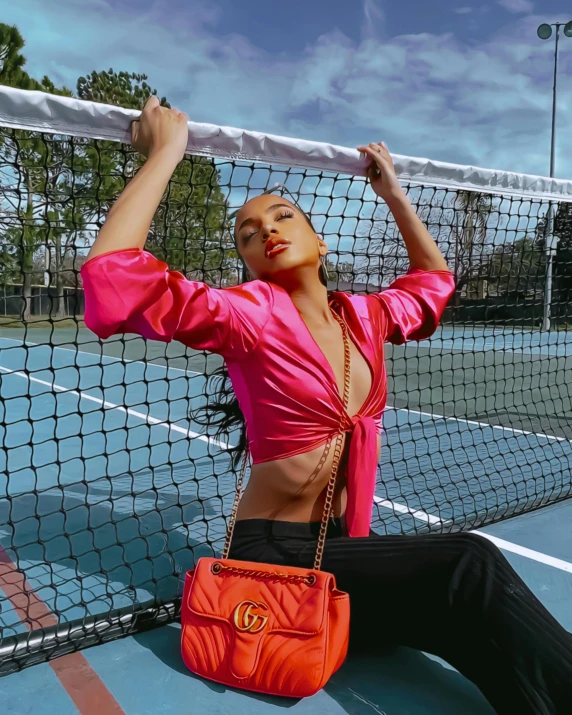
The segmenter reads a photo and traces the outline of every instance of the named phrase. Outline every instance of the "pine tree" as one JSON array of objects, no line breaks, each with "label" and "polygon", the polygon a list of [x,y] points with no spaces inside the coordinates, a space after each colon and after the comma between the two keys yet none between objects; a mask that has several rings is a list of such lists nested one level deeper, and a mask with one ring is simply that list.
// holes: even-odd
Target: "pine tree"
[{"label": "pine tree", "polygon": [[[146,246],[149,251],[167,262],[172,269],[179,270],[192,277],[218,283],[231,278],[235,262],[234,244],[226,220],[226,202],[220,186],[220,174],[213,160],[201,157],[186,157],[177,168],[153,221]],[[111,69],[78,78],[77,90],[78,98],[142,110],[149,98],[158,92],[147,83],[147,75],[118,72]],[[124,164],[130,176],[145,160],[124,148],[121,158],[118,145],[107,142],[96,142],[88,152],[91,162],[91,186],[105,210],[115,198],[123,186],[122,177],[113,171],[113,166]],[[164,97],[160,100],[162,106],[171,106]]]},{"label": "pine tree", "polygon": [[[0,134],[0,163],[18,167],[20,190],[4,191],[6,219],[0,237],[3,258],[0,264],[0,278],[5,282],[22,282],[24,302],[23,320],[30,319],[32,282],[39,277],[37,268],[42,255],[49,254],[50,285],[56,287],[53,317],[65,316],[64,285],[76,285],[80,258],[77,251],[90,243],[101,226],[109,209],[129,179],[145,160],[128,147],[112,142],[45,135],[28,131],[14,130]],[[217,284],[234,279],[236,260],[234,245],[226,219],[226,201],[220,185],[220,174],[214,161],[206,158],[186,156],[176,170],[152,224],[147,243],[148,250],[191,277]],[[81,99],[106,103],[133,109],[142,109],[149,97],[158,93],[147,82],[147,75],[116,72],[111,68],[77,79],[77,96]],[[57,88],[47,75],[40,81],[31,78],[24,69],[26,59],[22,53],[25,43],[17,28],[0,24],[0,83],[24,89],[74,96],[68,88]],[[163,97],[160,104],[169,108],[167,100]]]}]

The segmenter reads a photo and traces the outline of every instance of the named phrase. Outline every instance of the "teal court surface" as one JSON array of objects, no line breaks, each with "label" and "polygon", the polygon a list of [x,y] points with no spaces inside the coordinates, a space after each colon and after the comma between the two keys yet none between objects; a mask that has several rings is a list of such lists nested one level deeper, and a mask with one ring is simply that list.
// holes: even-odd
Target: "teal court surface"
[{"label": "teal court surface", "polygon": [[[138,604],[166,602],[180,594],[183,575],[197,557],[220,547],[234,483],[222,446],[196,424],[190,411],[204,401],[205,383],[218,362],[174,345],[156,345],[130,336],[100,344],[85,330],[35,328],[25,331],[4,329],[0,334],[0,626],[4,643],[34,627],[71,622]],[[569,386],[572,382],[572,339],[569,333],[503,333],[490,330],[454,331],[445,327],[428,343],[387,349],[390,404],[384,418],[384,445],[376,497],[374,528],[380,534],[463,528],[476,530],[495,541],[534,592],[568,630],[572,630],[572,501],[572,410]],[[298,712],[402,715],[428,713],[469,715],[493,712],[475,688],[446,664],[418,652],[381,647],[376,655],[351,657],[321,693],[304,701],[283,701],[235,691],[193,677],[180,661],[178,624],[170,624],[0,677],[1,712],[12,713],[243,713]],[[516,513],[520,515],[492,525],[489,521]],[[372,618],[392,618],[381,610]]]}]

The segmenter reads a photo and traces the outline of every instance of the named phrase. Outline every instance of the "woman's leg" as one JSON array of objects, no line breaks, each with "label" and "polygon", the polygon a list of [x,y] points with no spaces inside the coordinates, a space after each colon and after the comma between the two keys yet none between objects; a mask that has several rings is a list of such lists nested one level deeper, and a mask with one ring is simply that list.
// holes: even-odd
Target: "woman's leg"
[{"label": "woman's leg", "polygon": [[[329,539],[326,543],[322,568],[334,574],[339,588],[349,593],[352,607],[351,640],[352,648],[372,642],[409,646],[441,657],[475,683],[498,713],[510,715],[563,715],[572,712],[572,636],[566,632],[534,596],[498,549],[482,536],[461,533],[448,535],[408,536],[375,536],[360,539],[340,538]],[[311,567],[315,550],[314,541],[298,551],[298,565]]]}]

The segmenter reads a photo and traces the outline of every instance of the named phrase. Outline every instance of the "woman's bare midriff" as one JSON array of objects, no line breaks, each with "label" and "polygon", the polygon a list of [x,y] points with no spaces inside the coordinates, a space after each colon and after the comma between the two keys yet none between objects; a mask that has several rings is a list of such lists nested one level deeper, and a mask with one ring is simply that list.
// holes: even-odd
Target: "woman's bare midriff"
[{"label": "woman's bare midriff", "polygon": [[[334,456],[334,442],[320,470],[315,471],[324,453],[325,444],[304,453],[283,459],[252,465],[250,477],[239,506],[237,520],[252,519],[270,519],[297,522],[321,521],[323,512],[327,484],[331,473]],[[347,436],[344,436],[343,455],[338,473],[333,515],[339,517],[344,514],[346,505],[345,468],[347,457]],[[378,436],[378,453],[382,442]]]},{"label": "woman's bare midriff", "polygon": [[[286,458],[257,464],[252,466],[249,482],[239,505],[237,520],[252,519],[268,519],[298,522],[321,521],[323,513],[327,485],[331,474],[335,450],[335,437],[325,459],[321,464],[326,445],[322,444],[307,452]],[[344,384],[344,343],[340,326],[336,322],[330,327],[309,330],[330,366],[335,377],[339,395],[343,394]],[[371,389],[372,373],[364,357],[356,345],[350,340],[350,372],[348,402],[348,415],[355,415],[360,411]],[[338,517],[344,515],[346,504],[345,471],[349,442],[344,434],[341,460],[336,481],[336,489],[333,505],[333,515]],[[378,437],[378,454],[382,441]]]}]

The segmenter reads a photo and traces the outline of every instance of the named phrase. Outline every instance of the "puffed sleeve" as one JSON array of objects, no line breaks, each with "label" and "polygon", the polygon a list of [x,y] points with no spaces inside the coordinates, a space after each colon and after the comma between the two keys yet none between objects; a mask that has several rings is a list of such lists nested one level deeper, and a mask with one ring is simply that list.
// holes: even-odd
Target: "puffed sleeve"
[{"label": "puffed sleeve", "polygon": [[86,262],[81,270],[85,296],[85,325],[102,339],[115,334],[135,333],[149,339],[167,342],[177,340],[193,349],[202,349],[236,359],[254,348],[271,313],[272,295],[269,285],[258,280],[231,288],[216,289],[200,282],[189,281],[181,273],[169,270],[168,265],[141,249],[128,249],[100,255]]},{"label": "puffed sleeve", "polygon": [[455,289],[454,275],[449,271],[427,271],[415,269],[396,279],[386,290],[379,293],[371,294],[367,297],[373,312],[378,314],[379,326],[384,340],[396,344],[401,344],[409,340],[422,340],[431,336],[436,329],[443,313]]}]

